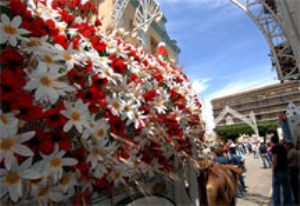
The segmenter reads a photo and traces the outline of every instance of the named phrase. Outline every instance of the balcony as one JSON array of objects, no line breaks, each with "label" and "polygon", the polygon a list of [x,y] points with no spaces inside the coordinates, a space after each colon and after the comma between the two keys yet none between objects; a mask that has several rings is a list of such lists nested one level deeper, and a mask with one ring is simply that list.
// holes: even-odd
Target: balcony
[{"label": "balcony", "polygon": [[[272,96],[259,99],[254,99],[250,101],[241,102],[234,104],[229,104],[230,107],[238,106],[243,105],[250,103],[260,102],[263,101],[281,97],[291,95],[296,95],[298,94],[300,98],[300,91],[294,91],[292,92],[287,93],[283,94],[277,95]],[[222,107],[217,107],[213,110],[223,109],[224,107],[224,106]],[[289,101],[291,101],[290,99]]]}]

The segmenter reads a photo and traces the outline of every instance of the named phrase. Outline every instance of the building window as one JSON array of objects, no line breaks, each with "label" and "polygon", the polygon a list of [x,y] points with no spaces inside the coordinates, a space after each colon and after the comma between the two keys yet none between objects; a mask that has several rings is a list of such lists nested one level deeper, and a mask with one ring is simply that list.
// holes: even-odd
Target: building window
[{"label": "building window", "polygon": [[151,49],[151,53],[154,54],[155,54],[158,44],[158,43],[152,36],[151,38],[151,42],[150,43]]}]

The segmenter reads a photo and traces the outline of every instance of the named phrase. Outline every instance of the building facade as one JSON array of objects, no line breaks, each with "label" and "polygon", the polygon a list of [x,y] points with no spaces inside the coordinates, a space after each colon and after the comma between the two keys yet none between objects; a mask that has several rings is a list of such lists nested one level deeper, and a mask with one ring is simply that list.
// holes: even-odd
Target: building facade
[{"label": "building facade", "polygon": [[[157,47],[160,42],[165,42],[167,51],[168,49],[170,59],[173,59],[176,64],[178,64],[178,57],[181,51],[177,45],[176,41],[170,38],[165,27],[167,20],[164,16],[158,22],[154,21],[150,25],[146,33],[141,31],[137,34],[142,38],[145,43],[144,50],[151,54],[156,54]],[[134,28],[134,17],[139,5],[139,0],[129,0],[127,4],[123,14],[119,22],[119,27],[122,28],[131,33]],[[98,5],[99,17],[102,21],[103,26],[106,27],[109,23],[110,17],[113,11],[116,1],[120,4],[126,0],[97,0],[96,1]]]},{"label": "building facade", "polygon": [[[298,107],[300,107],[300,80],[294,80],[283,83],[276,84],[235,94],[226,96],[219,98],[213,99],[212,102],[214,117],[215,120],[227,105],[228,106],[245,116],[249,117],[251,111],[253,111],[255,115],[257,122],[275,121],[279,119],[279,115],[286,111],[290,102],[292,102]],[[242,120],[233,117],[227,116],[215,126],[218,127],[225,126],[229,124],[238,124],[242,123]]]}]

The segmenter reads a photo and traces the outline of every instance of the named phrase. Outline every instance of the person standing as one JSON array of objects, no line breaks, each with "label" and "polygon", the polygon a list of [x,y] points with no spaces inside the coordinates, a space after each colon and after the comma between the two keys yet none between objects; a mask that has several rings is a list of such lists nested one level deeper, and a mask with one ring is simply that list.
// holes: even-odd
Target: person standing
[{"label": "person standing", "polygon": [[256,159],[258,159],[259,158],[258,153],[258,147],[256,143],[253,143],[252,148],[255,160]]},{"label": "person standing", "polygon": [[283,145],[279,144],[279,140],[277,136],[273,136],[271,139],[271,142],[273,145],[272,149],[273,159],[272,158],[273,166],[272,184],[273,192],[273,201],[275,206],[277,206],[281,205],[281,202],[280,197],[281,195],[280,190],[281,186],[283,190],[284,204],[285,205],[290,205],[292,204],[290,187],[288,179],[287,154],[285,149]]},{"label": "person standing", "polygon": [[266,167],[270,168],[272,167],[271,160],[269,158],[267,150],[267,147],[264,142],[262,143],[261,144],[259,148],[259,154],[261,158],[263,163],[263,167],[266,168],[268,168]]},{"label": "person standing", "polygon": [[287,143],[287,148],[289,151],[287,158],[288,158],[288,164],[290,183],[293,194],[294,200],[294,204],[297,205],[299,204],[299,180],[298,176],[299,172],[300,154],[300,152],[296,150],[293,143]]},{"label": "person standing", "polygon": [[221,164],[229,164],[229,158],[224,156],[224,150],[220,148],[216,149],[215,152],[216,156],[214,157],[213,162]]},{"label": "person standing", "polygon": [[[242,157],[237,155],[236,152],[236,147],[232,146],[229,150],[229,158],[230,164],[234,165],[244,170],[244,159],[242,159]],[[245,188],[245,184],[244,179],[242,175],[239,176],[239,181],[238,192],[237,197],[243,197],[246,189]]]}]

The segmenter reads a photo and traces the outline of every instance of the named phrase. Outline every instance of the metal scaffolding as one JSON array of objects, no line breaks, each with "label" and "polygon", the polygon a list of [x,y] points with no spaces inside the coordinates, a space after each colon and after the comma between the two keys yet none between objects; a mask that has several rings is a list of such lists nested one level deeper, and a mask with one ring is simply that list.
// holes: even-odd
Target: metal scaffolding
[{"label": "metal scaffolding", "polygon": [[271,51],[271,56],[273,65],[277,72],[279,80],[283,81],[300,78],[300,62],[299,45],[295,45],[294,41],[289,38],[292,35],[287,35],[287,33],[294,32],[284,30],[286,22],[278,17],[276,9],[277,9],[275,0],[229,0],[240,8],[249,15],[263,33],[266,39],[269,44]]}]

